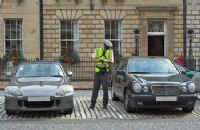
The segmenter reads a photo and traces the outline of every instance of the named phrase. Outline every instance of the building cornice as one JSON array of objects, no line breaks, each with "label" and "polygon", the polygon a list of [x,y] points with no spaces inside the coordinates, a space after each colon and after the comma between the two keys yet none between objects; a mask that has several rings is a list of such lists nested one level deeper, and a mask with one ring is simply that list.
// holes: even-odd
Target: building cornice
[{"label": "building cornice", "polygon": [[177,11],[178,9],[178,7],[176,6],[137,6],[136,9],[143,11]]}]

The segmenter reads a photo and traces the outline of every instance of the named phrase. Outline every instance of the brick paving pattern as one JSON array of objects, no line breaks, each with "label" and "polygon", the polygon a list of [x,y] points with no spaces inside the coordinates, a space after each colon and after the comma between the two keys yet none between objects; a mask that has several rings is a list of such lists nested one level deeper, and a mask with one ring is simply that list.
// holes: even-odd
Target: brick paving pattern
[{"label": "brick paving pattern", "polygon": [[197,103],[195,109],[192,113],[185,113],[180,110],[182,109],[168,110],[141,110],[134,113],[127,113],[124,109],[123,104],[120,102],[110,101],[108,105],[108,109],[106,110],[102,108],[102,97],[99,98],[97,102],[96,107],[94,110],[89,109],[90,102],[90,98],[88,97],[82,96],[78,96],[74,98],[74,110],[72,114],[68,114],[66,115],[58,111],[38,112],[19,112],[18,114],[14,115],[8,115],[5,113],[4,104],[4,99],[2,96],[0,99],[0,121],[13,120],[45,120],[43,119],[51,120],[55,120],[76,119],[106,119],[110,118],[115,119],[171,119],[175,118],[184,119],[196,118],[200,118],[200,105],[199,100]]}]

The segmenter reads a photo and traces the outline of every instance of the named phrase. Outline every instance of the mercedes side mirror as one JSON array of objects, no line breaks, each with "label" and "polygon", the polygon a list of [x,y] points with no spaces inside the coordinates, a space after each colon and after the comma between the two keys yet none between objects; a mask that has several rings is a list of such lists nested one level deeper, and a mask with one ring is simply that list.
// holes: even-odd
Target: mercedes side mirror
[{"label": "mercedes side mirror", "polygon": [[180,74],[186,74],[186,71],[184,70],[179,71],[182,73]]},{"label": "mercedes side mirror", "polygon": [[116,73],[120,75],[125,75],[126,72],[123,70],[117,70]]}]

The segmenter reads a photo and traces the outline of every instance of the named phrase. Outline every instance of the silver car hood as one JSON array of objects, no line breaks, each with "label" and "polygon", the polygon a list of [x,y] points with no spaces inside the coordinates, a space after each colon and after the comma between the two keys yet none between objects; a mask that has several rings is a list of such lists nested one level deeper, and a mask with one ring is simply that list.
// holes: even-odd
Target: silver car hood
[{"label": "silver car hood", "polygon": [[59,77],[49,77],[47,78],[44,77],[40,78],[23,78],[17,79],[15,84],[18,86],[21,91],[23,96],[54,96],[56,93],[58,88],[62,85],[63,85],[64,79]]}]

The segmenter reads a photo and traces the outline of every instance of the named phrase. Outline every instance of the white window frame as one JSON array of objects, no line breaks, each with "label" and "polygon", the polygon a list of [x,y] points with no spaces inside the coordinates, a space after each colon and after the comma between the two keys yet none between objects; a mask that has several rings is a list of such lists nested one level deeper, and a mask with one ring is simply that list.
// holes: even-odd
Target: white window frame
[{"label": "white window frame", "polygon": [[[69,19],[71,20],[65,19],[62,20],[65,21],[76,21],[75,29],[76,30],[72,32],[75,33],[76,37],[76,39],[61,39],[61,34],[62,36],[61,31],[61,21],[60,19],[59,26],[59,36],[60,50],[60,57],[61,55],[61,50],[62,50],[61,46],[61,42],[64,41],[65,42],[70,41],[74,42],[73,44],[73,49],[78,52],[76,53],[79,53],[79,27],[78,20],[74,19]],[[76,44],[74,45],[75,42]]]},{"label": "white window frame", "polygon": [[[161,19],[151,19],[149,20],[148,21],[148,22],[151,21],[163,21],[164,23],[164,32],[149,32],[149,25],[148,28],[148,33],[147,31],[148,36],[164,36],[164,56],[168,55],[167,54],[167,48],[168,48],[166,43],[167,41],[166,36],[167,38],[166,33],[166,28],[167,30],[166,25],[166,20],[164,19],[159,20]],[[150,23],[146,23],[148,24]]]},{"label": "white window frame", "polygon": [[24,50],[23,52],[24,48],[23,50],[24,46],[23,48],[23,40],[24,42],[23,37],[23,19],[19,18],[6,18],[2,21],[4,21],[4,38],[3,36],[4,44],[4,54],[6,54],[6,40],[9,40],[7,39],[6,38],[6,20],[21,20],[22,22],[22,26],[21,24],[22,28],[22,30],[21,34],[22,32],[21,36],[22,34],[21,39],[10,39],[10,41],[22,40],[21,41],[21,45],[22,43],[21,48],[21,52],[19,52],[23,54]]},{"label": "white window frame", "polygon": [[[118,31],[120,39],[112,39],[110,38],[106,40],[115,41],[119,42],[117,43],[121,45],[119,45],[118,46],[119,54],[123,54],[123,27],[122,22],[123,24],[122,20],[118,19],[120,20],[116,19],[116,20],[111,20],[107,19],[109,20],[104,20],[104,39],[107,39],[105,37],[105,31],[106,33],[105,25],[105,21],[109,21],[111,25],[111,22],[114,21],[118,21],[118,27],[119,25]],[[121,50],[120,48],[121,46]]]}]

